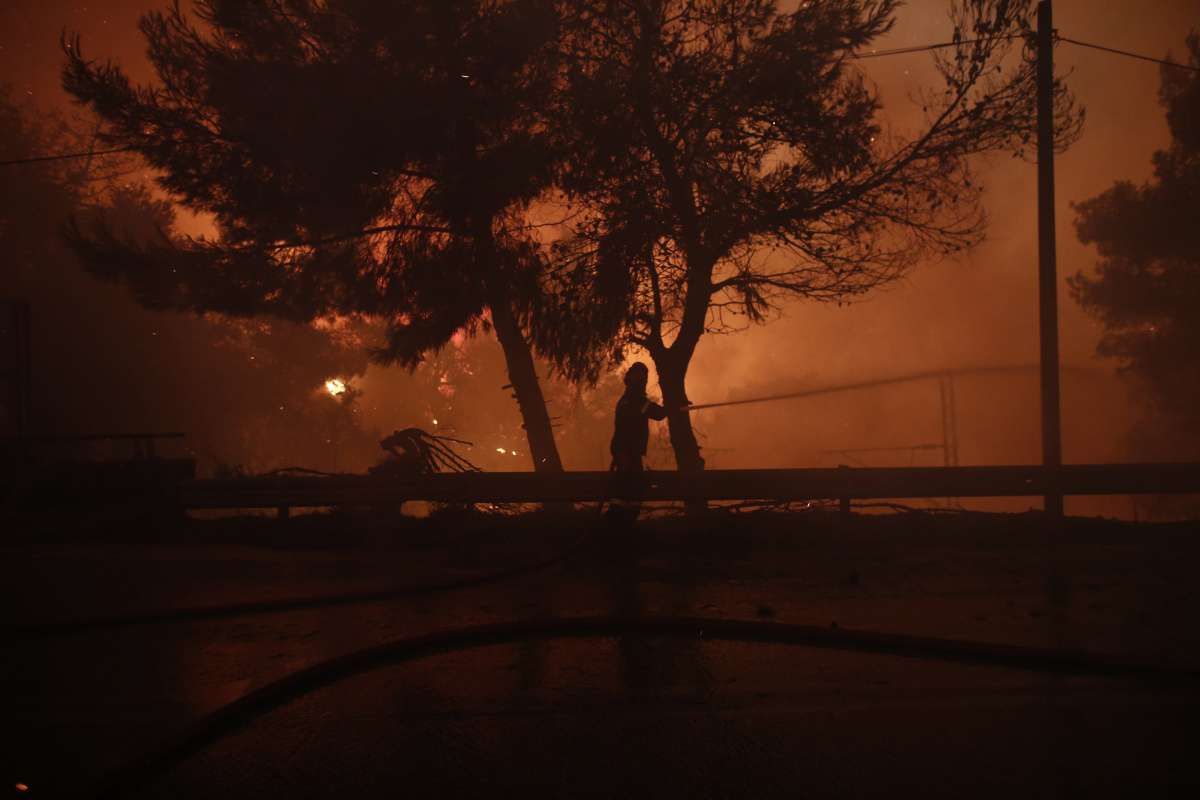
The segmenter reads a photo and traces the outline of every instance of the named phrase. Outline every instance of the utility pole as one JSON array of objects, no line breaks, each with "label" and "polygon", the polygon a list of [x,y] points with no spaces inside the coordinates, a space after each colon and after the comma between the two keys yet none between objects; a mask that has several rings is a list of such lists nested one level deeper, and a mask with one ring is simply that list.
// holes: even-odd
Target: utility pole
[{"label": "utility pole", "polygon": [[1058,332],[1054,172],[1054,104],[1053,33],[1051,0],[1040,0],[1038,7],[1037,58],[1038,188],[1039,280],[1039,313],[1043,465],[1049,481],[1047,492],[1044,497],[1044,508],[1047,514],[1058,517],[1063,514],[1063,499],[1058,486],[1058,475],[1061,464],[1061,433]]}]

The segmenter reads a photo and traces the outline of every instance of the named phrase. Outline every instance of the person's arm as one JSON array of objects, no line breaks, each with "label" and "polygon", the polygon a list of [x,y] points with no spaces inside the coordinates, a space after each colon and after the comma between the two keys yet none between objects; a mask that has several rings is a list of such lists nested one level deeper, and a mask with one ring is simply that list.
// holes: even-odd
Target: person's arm
[{"label": "person's arm", "polygon": [[660,421],[666,418],[667,414],[666,409],[662,406],[647,399],[644,404],[643,409],[643,413],[650,419]]}]

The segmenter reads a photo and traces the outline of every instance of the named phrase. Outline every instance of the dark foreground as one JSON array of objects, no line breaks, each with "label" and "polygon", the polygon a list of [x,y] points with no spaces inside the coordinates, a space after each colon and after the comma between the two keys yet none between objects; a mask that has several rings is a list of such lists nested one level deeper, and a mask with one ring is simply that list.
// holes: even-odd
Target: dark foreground
[{"label": "dark foreground", "polygon": [[[337,516],[69,526],[11,536],[4,549],[3,778],[19,797],[92,796],[103,786],[119,796],[172,798],[470,796],[623,797],[1050,797],[1197,796],[1200,687],[1187,668],[1200,668],[1200,532],[1194,525],[1142,526],[1097,520],[1069,520],[1057,531],[1038,515],[902,515],[841,520],[825,514],[722,515],[696,520],[666,519],[643,523],[633,535],[604,528],[594,514],[505,518],[447,514],[424,520],[376,520]],[[226,725],[203,742],[183,737],[216,711],[303,670],[392,641],[495,623],[596,616],[655,620],[685,617],[890,634],[1102,654],[1101,660],[1178,668],[1171,679],[1055,671],[1035,657],[1019,666],[951,661],[935,652],[877,652],[755,641],[714,641],[697,622],[695,636],[630,634],[458,641],[453,648],[403,659],[379,657],[225,718]],[[182,742],[169,759],[138,761]],[[314,596],[342,602],[288,604]]]}]

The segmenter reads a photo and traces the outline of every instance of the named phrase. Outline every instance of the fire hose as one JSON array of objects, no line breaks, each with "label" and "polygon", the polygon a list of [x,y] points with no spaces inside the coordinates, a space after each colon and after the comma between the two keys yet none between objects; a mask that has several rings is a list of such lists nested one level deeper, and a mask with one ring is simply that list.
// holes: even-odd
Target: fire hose
[{"label": "fire hose", "polygon": [[1086,675],[1140,680],[1156,684],[1196,686],[1200,669],[1158,665],[1085,652],[1004,645],[772,622],[678,617],[635,617],[601,616],[507,622],[449,630],[379,644],[310,666],[251,692],[205,716],[162,746],[108,775],[97,796],[108,799],[134,793],[191,756],[247,727],[251,722],[297,698],[369,671],[442,653],[532,641],[633,636],[744,642],[800,646],[1063,674]]}]

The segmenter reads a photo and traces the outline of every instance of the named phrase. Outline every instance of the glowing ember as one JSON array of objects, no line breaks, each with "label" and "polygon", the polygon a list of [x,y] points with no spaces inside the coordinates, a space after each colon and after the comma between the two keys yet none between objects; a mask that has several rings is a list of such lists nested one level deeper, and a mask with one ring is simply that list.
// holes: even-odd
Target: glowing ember
[{"label": "glowing ember", "polygon": [[336,397],[342,394],[346,391],[346,385],[341,379],[335,378],[325,381],[325,387],[331,396]]},{"label": "glowing ember", "polygon": [[499,447],[495,450],[499,453],[504,454],[507,452],[505,448],[501,448]]},{"label": "glowing ember", "polygon": [[436,418],[432,420],[433,425],[437,425],[439,424],[437,419]]},{"label": "glowing ember", "polygon": [[28,790],[28,786],[23,783],[16,783],[15,786],[16,791],[21,792],[25,792]]}]

